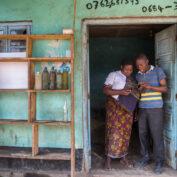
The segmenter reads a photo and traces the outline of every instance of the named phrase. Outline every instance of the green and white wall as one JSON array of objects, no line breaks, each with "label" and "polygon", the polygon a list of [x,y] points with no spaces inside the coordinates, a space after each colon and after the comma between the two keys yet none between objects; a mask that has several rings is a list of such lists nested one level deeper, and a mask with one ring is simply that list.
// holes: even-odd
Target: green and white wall
[{"label": "green and white wall", "polygon": [[[108,4],[103,0],[94,1],[92,0],[77,0],[76,18],[75,37],[75,116],[76,138],[76,148],[83,148],[83,127],[82,129],[83,121],[82,114],[83,110],[82,99],[82,22],[83,18],[97,18],[122,17],[129,16],[133,17],[158,16],[177,16],[177,12],[174,0],[133,0],[108,0]],[[0,21],[19,21],[32,20],[33,26],[32,34],[58,34],[62,32],[62,27],[68,28],[72,28],[73,18],[74,0],[25,0],[27,1],[19,0],[14,1],[12,0],[0,0]],[[27,118],[27,95],[24,93],[0,93],[0,118]],[[26,147],[31,146],[31,128],[27,126],[7,125],[1,125],[0,134],[0,145],[7,146],[19,146]],[[65,127],[49,127],[41,126],[39,131],[40,147],[59,147],[70,148],[70,130]],[[57,109],[62,107],[66,95],[62,94],[47,94],[43,95],[38,95],[37,101],[38,101],[37,107],[39,107],[39,112],[37,114],[38,118],[43,118],[45,116],[50,115],[49,119],[59,114]],[[43,46],[38,40],[35,44],[35,49],[33,55],[34,57],[45,56],[47,51],[51,49],[49,45]],[[64,42],[59,47],[61,51],[70,46]],[[41,68],[40,63],[36,67]],[[49,105],[54,108],[49,109]],[[40,110],[41,106],[44,110]],[[62,48],[62,45],[67,46]]]}]

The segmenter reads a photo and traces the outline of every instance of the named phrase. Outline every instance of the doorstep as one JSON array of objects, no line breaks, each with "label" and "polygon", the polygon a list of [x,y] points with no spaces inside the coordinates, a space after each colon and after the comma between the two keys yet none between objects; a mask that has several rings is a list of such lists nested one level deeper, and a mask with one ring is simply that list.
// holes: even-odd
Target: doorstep
[{"label": "doorstep", "polygon": [[172,169],[168,167],[164,167],[163,170],[164,170],[162,174],[161,175],[157,175],[153,173],[153,169],[155,169],[151,167],[153,166],[149,166],[142,169],[133,169],[135,168],[129,169],[119,169],[121,170],[115,169],[110,170],[112,171],[98,170],[91,170],[90,175],[90,177],[158,177],[156,176],[163,177],[177,177],[177,171]]}]

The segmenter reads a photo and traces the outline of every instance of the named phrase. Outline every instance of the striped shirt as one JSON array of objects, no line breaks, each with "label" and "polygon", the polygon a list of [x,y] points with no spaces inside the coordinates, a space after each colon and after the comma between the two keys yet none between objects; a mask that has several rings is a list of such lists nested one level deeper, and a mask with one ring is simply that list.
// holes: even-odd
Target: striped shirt
[{"label": "striped shirt", "polygon": [[[139,108],[161,108],[163,107],[163,103],[162,94],[161,92],[157,92],[152,90],[147,90],[144,88],[141,93],[141,96],[139,104]],[[154,86],[160,86],[160,82],[161,80],[166,78],[166,76],[162,69],[158,67],[151,66],[150,70],[145,73],[139,72],[137,73],[136,78],[138,82],[145,82],[149,85]]]}]

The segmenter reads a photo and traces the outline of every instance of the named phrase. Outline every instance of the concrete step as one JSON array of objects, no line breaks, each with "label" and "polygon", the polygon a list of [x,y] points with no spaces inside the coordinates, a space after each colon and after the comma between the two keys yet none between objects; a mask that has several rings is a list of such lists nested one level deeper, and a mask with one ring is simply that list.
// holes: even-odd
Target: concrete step
[{"label": "concrete step", "polygon": [[[87,175],[77,171],[75,177],[158,177],[177,177],[177,171],[170,168],[164,168],[164,170],[163,174],[159,175],[154,174],[153,171],[145,168],[145,169],[142,170],[132,169],[121,170],[113,169],[111,171],[99,170],[93,170],[88,174]],[[24,171],[0,170],[0,177],[70,177],[70,173],[68,172],[51,171]]]},{"label": "concrete step", "polygon": [[[111,171],[99,170],[91,171],[90,176],[93,177],[157,177],[156,173],[155,175],[152,168],[151,170],[144,168],[146,169],[131,169],[123,170],[119,170],[115,169],[117,170],[112,169]],[[164,168],[164,170],[162,174],[157,176],[161,177],[177,177],[177,171],[169,168]]]},{"label": "concrete step", "polygon": [[68,177],[70,176],[69,173],[57,172],[41,171],[42,172],[38,171],[36,172],[22,171],[18,171],[14,170],[16,171],[12,170],[14,171],[10,170],[0,170],[0,177]]}]

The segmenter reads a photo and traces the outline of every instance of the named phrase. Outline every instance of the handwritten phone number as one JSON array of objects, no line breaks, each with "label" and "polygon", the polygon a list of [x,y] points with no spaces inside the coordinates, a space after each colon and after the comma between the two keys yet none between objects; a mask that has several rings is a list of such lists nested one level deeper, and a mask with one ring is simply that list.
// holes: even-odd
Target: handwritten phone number
[{"label": "handwritten phone number", "polygon": [[147,12],[154,12],[158,11],[163,12],[164,9],[168,7],[168,8],[172,6],[167,6],[164,8],[159,5],[150,5],[147,7],[148,6],[143,6],[142,8],[142,12],[146,13]]},{"label": "handwritten phone number", "polygon": [[121,5],[125,4],[125,5],[129,4],[133,5],[137,5],[139,4],[139,0],[102,0],[100,1],[93,1],[92,3],[88,3],[86,4],[86,8],[90,10],[92,9],[96,9],[100,7],[106,7],[110,8],[117,5]]},{"label": "handwritten phone number", "polygon": [[177,2],[175,2],[177,1],[173,2],[174,6],[172,5],[167,5],[163,7],[159,5],[154,5],[152,4],[148,6],[143,6],[142,8],[142,12],[146,13],[147,12],[154,12],[158,11],[163,12],[163,10],[168,9],[173,9],[174,7],[174,10],[177,10]]}]

